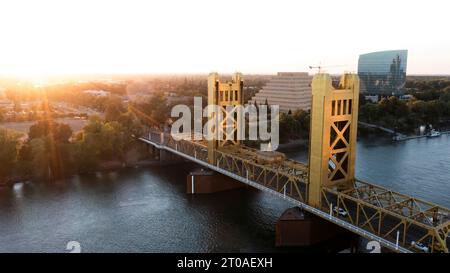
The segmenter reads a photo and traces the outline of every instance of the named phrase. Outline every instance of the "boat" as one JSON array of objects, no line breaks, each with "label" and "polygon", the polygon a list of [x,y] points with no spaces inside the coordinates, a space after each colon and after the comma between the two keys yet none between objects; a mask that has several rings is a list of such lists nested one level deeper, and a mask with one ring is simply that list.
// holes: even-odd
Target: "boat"
[{"label": "boat", "polygon": [[402,134],[397,134],[391,138],[393,139],[391,140],[396,141],[402,141],[408,139],[408,137]]},{"label": "boat", "polygon": [[434,129],[432,129],[428,136],[431,137],[437,137],[441,135],[442,134],[438,131]]}]

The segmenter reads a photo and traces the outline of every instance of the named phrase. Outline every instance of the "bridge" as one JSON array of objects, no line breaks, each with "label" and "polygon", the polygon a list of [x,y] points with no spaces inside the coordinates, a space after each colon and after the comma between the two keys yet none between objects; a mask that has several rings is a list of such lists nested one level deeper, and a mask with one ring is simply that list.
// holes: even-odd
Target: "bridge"
[{"label": "bridge", "polygon": [[[211,140],[175,140],[171,133],[153,130],[139,140],[158,149],[178,156],[255,188],[274,195],[291,203],[316,216],[370,240],[377,241],[383,246],[397,253],[424,252],[417,245],[426,246],[429,252],[449,252],[450,211],[446,208],[355,178],[354,174],[359,88],[359,78],[355,75],[347,74],[342,77],[338,87],[333,87],[331,77],[326,74],[316,74],[312,83],[311,127],[308,165],[283,157],[276,152],[263,152],[246,146],[236,139],[228,142],[217,136],[225,133],[226,125],[216,122],[214,129],[215,137]],[[217,74],[213,72],[208,79],[208,104],[215,104],[224,107],[241,105],[243,81],[239,73],[235,75],[232,82],[221,83]],[[235,131],[239,121],[235,119]],[[266,158],[278,158],[271,161]],[[213,114],[210,119],[215,119]]]}]

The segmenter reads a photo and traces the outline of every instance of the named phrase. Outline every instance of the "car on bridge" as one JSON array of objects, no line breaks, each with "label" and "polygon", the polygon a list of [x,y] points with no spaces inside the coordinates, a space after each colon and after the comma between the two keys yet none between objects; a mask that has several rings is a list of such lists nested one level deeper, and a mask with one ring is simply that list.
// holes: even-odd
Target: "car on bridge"
[{"label": "car on bridge", "polygon": [[335,213],[344,217],[346,217],[348,214],[344,209],[340,208],[334,207],[334,209],[333,209]]},{"label": "car on bridge", "polygon": [[429,247],[423,243],[417,243],[414,241],[412,241],[411,244],[414,248],[423,252],[428,253],[429,251]]}]

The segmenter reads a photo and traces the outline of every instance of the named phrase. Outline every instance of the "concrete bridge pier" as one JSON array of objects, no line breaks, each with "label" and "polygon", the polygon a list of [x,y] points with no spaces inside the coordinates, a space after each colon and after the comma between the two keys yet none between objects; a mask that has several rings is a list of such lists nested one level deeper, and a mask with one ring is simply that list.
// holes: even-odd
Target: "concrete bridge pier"
[{"label": "concrete bridge pier", "polygon": [[218,192],[230,190],[245,187],[246,185],[235,180],[231,178],[216,172],[208,169],[199,169],[188,174],[186,184],[186,192],[189,194],[205,194]]},{"label": "concrete bridge pier", "polygon": [[350,249],[351,252],[355,252],[358,244],[358,237],[352,233],[338,226],[308,212],[304,211],[297,207],[293,207],[284,212],[276,223],[276,247],[305,247],[323,244],[331,251],[336,252],[345,249]]}]

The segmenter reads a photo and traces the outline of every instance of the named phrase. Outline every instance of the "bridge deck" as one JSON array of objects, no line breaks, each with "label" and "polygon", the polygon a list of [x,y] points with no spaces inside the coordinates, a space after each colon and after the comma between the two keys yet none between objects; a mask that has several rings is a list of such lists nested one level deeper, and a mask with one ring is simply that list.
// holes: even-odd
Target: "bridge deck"
[{"label": "bridge deck", "polygon": [[420,251],[414,247],[413,242],[428,245],[431,251],[437,251],[448,252],[450,223],[450,211],[446,208],[374,185],[360,180],[356,180],[352,189],[344,191],[330,188],[322,188],[322,208],[314,208],[308,205],[308,167],[301,163],[286,158],[279,163],[266,163],[257,161],[257,150],[242,146],[216,150],[216,166],[209,165],[206,143],[199,141],[175,140],[168,134],[151,132],[148,136],[139,140],[174,153],[254,187],[277,195],[317,215],[369,239],[378,241],[383,245],[395,251],[404,252]]}]

